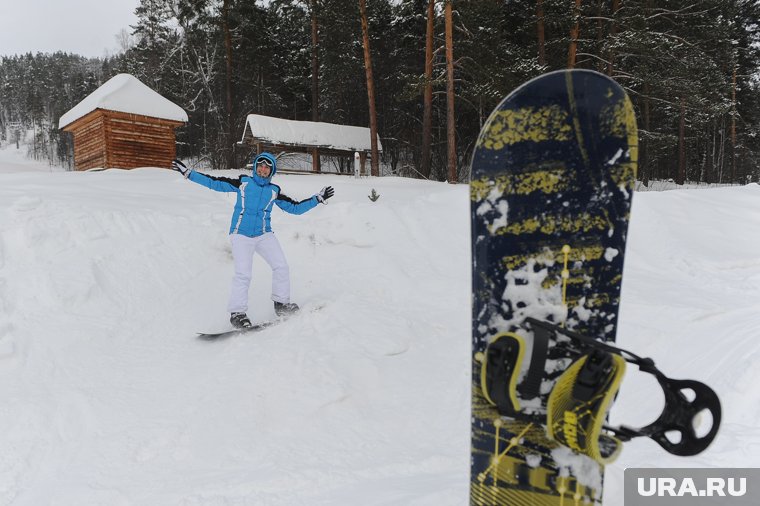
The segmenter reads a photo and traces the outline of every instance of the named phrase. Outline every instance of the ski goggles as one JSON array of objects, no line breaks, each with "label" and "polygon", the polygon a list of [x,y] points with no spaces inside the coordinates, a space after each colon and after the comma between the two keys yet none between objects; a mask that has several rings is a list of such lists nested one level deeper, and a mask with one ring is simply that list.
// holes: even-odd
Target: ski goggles
[{"label": "ski goggles", "polygon": [[273,164],[269,159],[265,158],[261,157],[263,158],[258,158],[255,162],[255,166],[257,167],[262,164],[263,164],[270,168],[271,169],[273,168]]}]

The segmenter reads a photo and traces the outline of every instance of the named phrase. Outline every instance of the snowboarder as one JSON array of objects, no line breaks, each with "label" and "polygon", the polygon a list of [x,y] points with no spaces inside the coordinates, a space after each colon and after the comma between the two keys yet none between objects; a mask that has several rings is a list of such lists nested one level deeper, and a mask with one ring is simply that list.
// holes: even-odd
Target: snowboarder
[{"label": "snowboarder", "polygon": [[272,269],[272,298],[277,316],[286,316],[299,310],[298,305],[290,301],[290,280],[288,264],[280,245],[270,226],[271,210],[275,204],[284,211],[293,214],[302,214],[327,201],[335,192],[329,185],[312,197],[298,202],[283,194],[279,186],[270,182],[277,170],[276,157],[270,153],[263,152],[254,157],[252,176],[240,175],[238,179],[210,176],[186,167],[180,160],[173,160],[172,168],[189,180],[218,192],[238,193],[229,231],[234,264],[234,272],[228,304],[231,324],[237,328],[247,328],[253,326],[247,315],[248,305],[248,295],[252,274],[252,258],[255,253],[259,253]]}]

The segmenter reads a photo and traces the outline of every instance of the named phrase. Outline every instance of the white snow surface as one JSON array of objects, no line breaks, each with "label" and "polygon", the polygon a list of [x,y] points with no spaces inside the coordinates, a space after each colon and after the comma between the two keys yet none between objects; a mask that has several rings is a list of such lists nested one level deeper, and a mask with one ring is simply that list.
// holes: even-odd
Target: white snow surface
[{"label": "white snow surface", "polygon": [[107,81],[61,117],[59,121],[59,128],[63,128],[97,109],[101,109],[141,115],[174,121],[187,122],[188,116],[184,110],[149,87],[130,74],[118,74]]},{"label": "white snow surface", "polygon": [[[305,146],[358,151],[369,151],[371,147],[371,132],[369,128],[320,122],[298,121],[253,114],[248,114],[243,135],[243,141],[252,136],[256,138],[273,144]],[[377,140],[378,151],[382,151],[382,145],[378,135]]]},{"label": "white snow surface", "polygon": [[[196,339],[195,332],[227,328],[225,307],[232,266],[227,235],[232,196],[209,191],[170,171],[153,168],[75,173],[18,163],[12,149],[0,150],[0,402],[0,506],[21,506],[464,505],[468,502],[470,402],[470,245],[468,186],[394,178],[355,179],[341,176],[278,175],[275,180],[292,198],[306,198],[327,184],[335,187],[335,197],[302,217],[275,211],[272,222],[291,265],[294,300],[303,306],[302,314],[259,333],[211,343]],[[605,504],[623,505],[622,477],[625,467],[757,467],[760,462],[759,400],[760,240],[754,230],[760,220],[760,186],[635,194],[617,343],[654,360],[670,377],[699,379],[716,388],[723,402],[724,422],[718,438],[706,452],[692,459],[670,456],[648,439],[628,443],[618,461],[607,469]],[[631,366],[612,414],[614,423],[645,424],[655,418],[663,398],[655,381]],[[250,314],[254,320],[272,319],[269,269],[259,257],[255,261]],[[374,204],[366,197],[374,187],[382,197]]]}]

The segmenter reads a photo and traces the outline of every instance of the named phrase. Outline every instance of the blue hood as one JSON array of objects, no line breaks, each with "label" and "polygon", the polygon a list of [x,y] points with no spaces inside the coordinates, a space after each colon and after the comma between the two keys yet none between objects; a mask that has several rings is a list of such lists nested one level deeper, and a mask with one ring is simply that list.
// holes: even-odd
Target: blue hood
[{"label": "blue hood", "polygon": [[[261,186],[268,184],[276,173],[277,167],[276,157],[272,154],[268,152],[263,152],[253,158],[252,167],[252,177],[256,183]],[[263,178],[256,173],[256,167],[260,159],[265,159],[270,162],[272,166],[272,170],[268,178]]]}]

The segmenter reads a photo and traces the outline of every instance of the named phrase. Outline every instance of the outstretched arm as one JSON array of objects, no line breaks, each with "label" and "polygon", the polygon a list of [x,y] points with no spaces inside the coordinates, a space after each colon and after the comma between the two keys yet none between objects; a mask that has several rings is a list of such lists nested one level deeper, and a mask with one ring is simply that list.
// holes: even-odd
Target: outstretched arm
[{"label": "outstretched arm", "polygon": [[283,193],[279,193],[274,203],[282,210],[291,214],[300,215],[312,209],[318,205],[316,195],[308,199],[300,201],[295,201]]},{"label": "outstretched arm", "polygon": [[317,194],[308,199],[298,202],[297,202],[280,192],[275,202],[282,210],[292,214],[302,214],[316,207],[318,203],[327,203],[326,200],[334,195],[334,191],[332,187],[325,187]]},{"label": "outstretched arm", "polygon": [[239,179],[235,179],[211,176],[194,171],[191,171],[188,177],[188,179],[196,183],[218,192],[237,192],[241,183]]},{"label": "outstretched arm", "polygon": [[172,169],[181,173],[185,178],[215,191],[222,192],[237,192],[240,185],[240,179],[235,179],[210,176],[193,170],[186,167],[184,163],[179,160],[172,161]]}]

